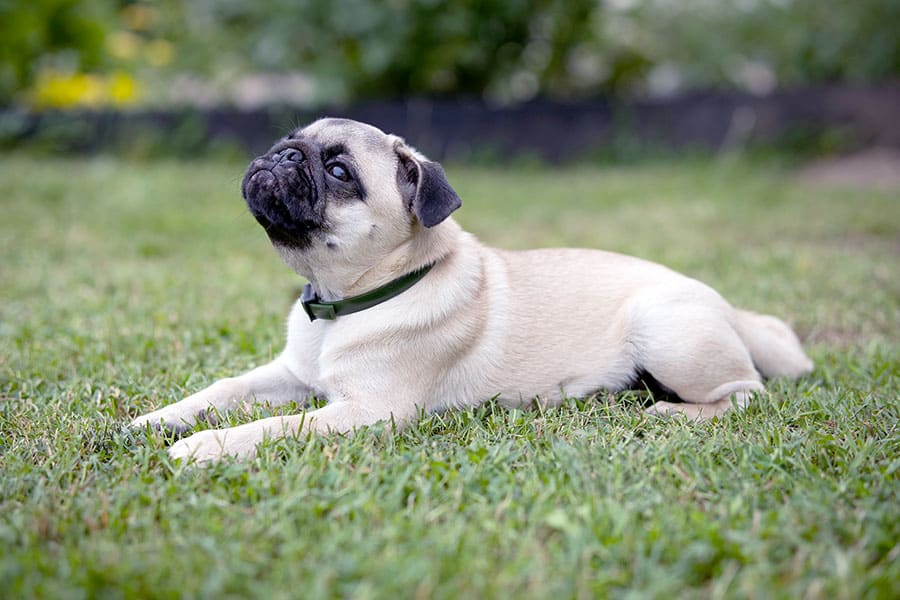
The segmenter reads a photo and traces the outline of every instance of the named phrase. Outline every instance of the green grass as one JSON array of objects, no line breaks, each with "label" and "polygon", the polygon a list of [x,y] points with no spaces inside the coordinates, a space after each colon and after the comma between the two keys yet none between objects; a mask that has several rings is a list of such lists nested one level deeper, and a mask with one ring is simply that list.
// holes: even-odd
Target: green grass
[{"label": "green grass", "polygon": [[[623,597],[890,598],[900,589],[900,265],[900,203],[896,193],[808,188],[773,163],[687,161],[606,168],[448,170],[465,203],[457,218],[488,243],[508,247],[575,245],[607,248],[655,259],[712,284],[737,305],[781,315],[795,324],[818,368],[800,382],[771,382],[771,396],[719,421],[697,424],[644,417],[641,394],[604,395],[545,411],[508,411],[490,404],[475,411],[432,416],[401,434],[379,427],[348,435],[266,445],[257,460],[198,470],[168,461],[161,438],[122,432],[129,418],[268,360],[282,348],[285,315],[301,284],[279,261],[238,197],[243,164],[44,159],[6,155],[0,166],[0,597],[142,597],[209,596],[402,598]],[[254,415],[233,414],[233,424],[272,412],[261,407]]]}]

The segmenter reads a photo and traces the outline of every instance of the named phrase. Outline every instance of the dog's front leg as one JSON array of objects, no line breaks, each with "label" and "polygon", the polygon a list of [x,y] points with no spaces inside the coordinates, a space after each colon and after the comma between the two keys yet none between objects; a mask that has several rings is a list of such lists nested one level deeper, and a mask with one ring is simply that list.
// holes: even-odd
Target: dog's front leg
[{"label": "dog's front leg", "polygon": [[226,429],[200,431],[177,442],[169,448],[169,455],[173,458],[194,459],[200,464],[209,463],[225,457],[250,458],[256,455],[257,445],[265,439],[273,440],[310,432],[324,433],[328,432],[345,433],[359,427],[367,426],[382,421],[390,421],[398,425],[412,421],[416,415],[415,410],[397,412],[386,408],[372,410],[358,401],[336,401],[320,409],[299,415],[273,417]]},{"label": "dog's front leg", "polygon": [[128,427],[140,428],[146,425],[161,426],[171,431],[181,434],[192,428],[199,419],[208,418],[211,411],[228,411],[246,401],[253,401],[279,405],[303,398],[310,393],[309,387],[294,376],[278,359],[239,376],[219,380],[208,387],[180,401],[134,419]]}]

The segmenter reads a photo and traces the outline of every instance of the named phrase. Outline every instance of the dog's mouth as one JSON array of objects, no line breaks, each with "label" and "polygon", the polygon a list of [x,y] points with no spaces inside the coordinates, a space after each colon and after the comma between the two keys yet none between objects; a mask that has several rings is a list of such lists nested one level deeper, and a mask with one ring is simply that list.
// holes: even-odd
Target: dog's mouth
[{"label": "dog's mouth", "polygon": [[242,183],[242,193],[250,211],[269,236],[272,242],[303,248],[309,244],[311,233],[321,228],[324,221],[324,209],[320,197],[316,174],[309,158],[310,154],[298,140],[289,140],[278,144],[266,154],[253,160],[249,166]]}]

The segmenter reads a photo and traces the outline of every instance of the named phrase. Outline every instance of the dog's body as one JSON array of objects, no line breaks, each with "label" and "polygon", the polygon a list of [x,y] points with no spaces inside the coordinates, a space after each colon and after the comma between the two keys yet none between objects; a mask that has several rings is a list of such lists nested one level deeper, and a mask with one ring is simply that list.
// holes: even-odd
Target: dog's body
[{"label": "dog's body", "polygon": [[646,372],[685,402],[659,402],[649,409],[660,414],[680,412],[697,419],[721,414],[735,404],[743,406],[752,393],[763,390],[762,377],[799,376],[813,368],[792,330],[779,319],[734,309],[710,287],[654,263],[603,251],[566,249],[506,251],[485,247],[448,217],[460,202],[438,167],[395,138],[367,125],[341,120],[322,120],[290,136],[252,164],[244,183],[244,197],[285,261],[308,279],[319,298],[329,301],[363,294],[430,264],[433,268],[412,287],[368,309],[331,320],[311,320],[299,301],[289,317],[287,347],[275,361],[241,376],[220,381],[182,401],[134,420],[133,426],[161,422],[173,429],[188,429],[210,409],[226,410],[251,401],[281,404],[315,395],[329,399],[326,406],[303,415],[269,418],[229,429],[201,431],[174,444],[169,454],[208,462],[224,455],[251,456],[262,438],[290,435],[302,429],[343,431],[385,420],[406,424],[422,413],[473,406],[495,397],[505,405],[555,404],[565,397],[581,397],[602,389],[615,391],[627,388]]}]

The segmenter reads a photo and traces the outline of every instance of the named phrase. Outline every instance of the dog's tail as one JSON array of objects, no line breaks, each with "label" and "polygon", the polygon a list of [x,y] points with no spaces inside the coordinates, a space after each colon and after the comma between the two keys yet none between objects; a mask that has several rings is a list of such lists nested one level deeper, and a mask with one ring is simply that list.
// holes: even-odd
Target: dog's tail
[{"label": "dog's tail", "polygon": [[795,378],[812,371],[813,363],[806,355],[795,332],[783,321],[775,317],[737,309],[736,330],[750,351],[753,362],[762,375],[767,378],[784,376]]}]

